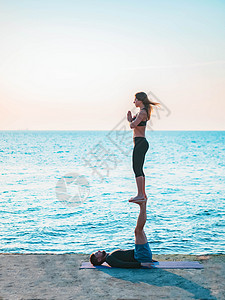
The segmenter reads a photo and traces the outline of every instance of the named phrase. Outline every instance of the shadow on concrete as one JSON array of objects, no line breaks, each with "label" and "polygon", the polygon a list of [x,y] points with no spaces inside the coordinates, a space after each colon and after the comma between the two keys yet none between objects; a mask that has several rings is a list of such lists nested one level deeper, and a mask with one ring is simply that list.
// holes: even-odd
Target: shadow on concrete
[{"label": "shadow on concrete", "polygon": [[217,298],[211,295],[211,291],[183,277],[170,272],[163,269],[150,269],[152,270],[144,269],[123,269],[117,268],[119,269],[98,269],[98,270],[118,279],[120,279],[134,283],[139,283],[141,282],[160,287],[166,286],[182,288],[193,295],[195,299],[213,299],[217,300]]}]

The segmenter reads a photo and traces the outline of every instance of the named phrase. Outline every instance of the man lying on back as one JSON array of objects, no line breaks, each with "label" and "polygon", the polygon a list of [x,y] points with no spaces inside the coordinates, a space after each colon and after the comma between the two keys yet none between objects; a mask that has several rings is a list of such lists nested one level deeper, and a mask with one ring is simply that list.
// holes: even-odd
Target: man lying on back
[{"label": "man lying on back", "polygon": [[147,217],[146,210],[146,204],[147,200],[136,200],[138,201],[132,201],[140,205],[140,210],[137,222],[135,229],[135,249],[127,250],[116,250],[110,253],[106,253],[104,250],[95,252],[90,255],[90,262],[94,265],[100,265],[105,262],[112,267],[123,268],[137,268],[146,267],[151,268],[153,264],[152,263],[156,261],[152,259],[152,253],[148,243],[147,238],[144,231],[144,227],[146,222]]}]

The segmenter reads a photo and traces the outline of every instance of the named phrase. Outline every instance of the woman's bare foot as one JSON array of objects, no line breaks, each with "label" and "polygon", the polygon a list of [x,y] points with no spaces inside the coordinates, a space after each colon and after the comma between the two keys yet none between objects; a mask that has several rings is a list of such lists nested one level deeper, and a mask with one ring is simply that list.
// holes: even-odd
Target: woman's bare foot
[{"label": "woman's bare foot", "polygon": [[147,199],[140,199],[136,200],[129,200],[129,202],[139,204],[139,205],[143,204],[147,202]]},{"label": "woman's bare foot", "polygon": [[147,201],[147,199],[143,196],[135,196],[137,197],[133,197],[129,199],[129,202],[138,203],[142,203]]}]

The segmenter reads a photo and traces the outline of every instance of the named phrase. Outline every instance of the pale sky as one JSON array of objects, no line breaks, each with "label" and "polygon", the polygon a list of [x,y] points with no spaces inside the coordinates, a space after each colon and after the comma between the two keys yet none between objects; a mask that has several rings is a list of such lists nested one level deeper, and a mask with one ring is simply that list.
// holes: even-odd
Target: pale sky
[{"label": "pale sky", "polygon": [[139,91],[152,92],[170,109],[171,113],[168,117],[162,117],[155,125],[155,130],[225,130],[225,1],[191,0],[153,1],[93,0],[87,1],[63,0],[59,1],[41,0],[37,1],[31,0],[0,0],[0,130],[111,130],[133,107],[134,94]]}]

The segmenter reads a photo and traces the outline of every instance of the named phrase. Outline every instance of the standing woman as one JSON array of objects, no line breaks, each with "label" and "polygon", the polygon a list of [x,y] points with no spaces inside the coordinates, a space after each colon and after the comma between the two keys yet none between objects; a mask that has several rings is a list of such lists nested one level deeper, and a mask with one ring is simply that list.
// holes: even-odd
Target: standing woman
[{"label": "standing woman", "polygon": [[147,122],[150,118],[153,107],[160,104],[156,103],[149,100],[147,94],[143,92],[135,93],[135,98],[134,102],[135,106],[140,108],[139,113],[132,117],[131,111],[128,111],[127,115],[127,119],[130,123],[130,128],[134,130],[133,135],[134,146],[132,158],[133,168],[135,175],[137,187],[137,192],[138,190],[137,196],[131,198],[128,202],[134,202],[139,203],[143,202],[147,200],[147,196],[145,192],[145,175],[143,171],[143,166],[146,153],[149,147],[149,144],[145,137],[145,131]]}]

